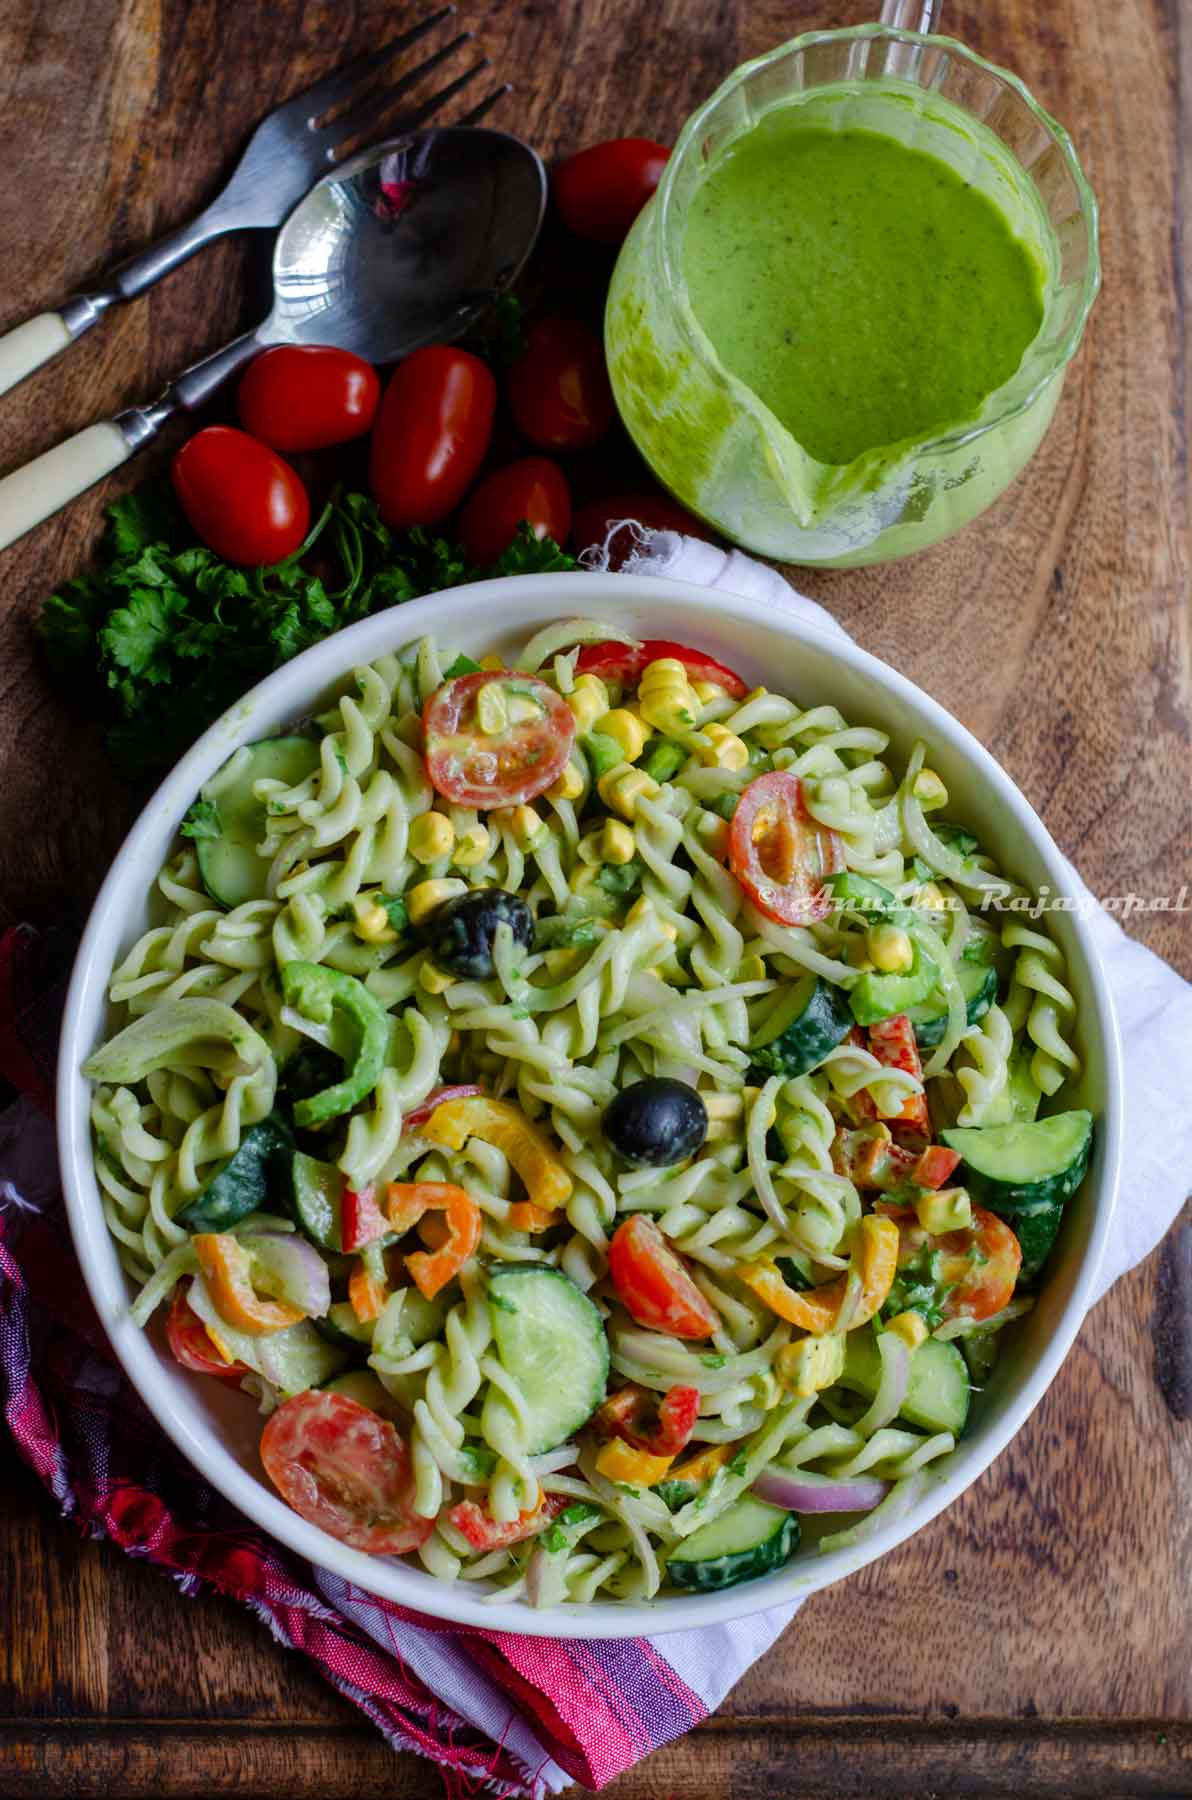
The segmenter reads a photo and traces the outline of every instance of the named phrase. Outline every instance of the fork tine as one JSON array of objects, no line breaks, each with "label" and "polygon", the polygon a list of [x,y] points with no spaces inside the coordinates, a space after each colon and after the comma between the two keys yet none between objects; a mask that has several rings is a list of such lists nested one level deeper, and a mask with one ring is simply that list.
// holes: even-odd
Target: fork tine
[{"label": "fork tine", "polygon": [[490,65],[488,57],[484,57],[454,81],[438,91],[410,113],[403,113],[393,129],[411,129],[422,123],[469,83],[477,75]]},{"label": "fork tine", "polygon": [[468,31],[460,34],[449,43],[392,84],[372,89],[330,122],[324,129],[329,133],[334,133],[339,142],[357,134],[371,121],[389,108],[393,102],[412,87],[428,72],[442,63],[463,45],[471,41],[474,34]]},{"label": "fork tine", "polygon": [[459,119],[457,125],[467,127],[477,125],[492,109],[500,100],[513,91],[513,83],[505,82],[493,90],[474,108]]},{"label": "fork tine", "polygon": [[395,55],[413,45],[456,11],[455,4],[446,4],[405,32],[373,51],[357,56],[286,103],[308,119],[312,119],[349,98],[364,79],[379,69]]}]

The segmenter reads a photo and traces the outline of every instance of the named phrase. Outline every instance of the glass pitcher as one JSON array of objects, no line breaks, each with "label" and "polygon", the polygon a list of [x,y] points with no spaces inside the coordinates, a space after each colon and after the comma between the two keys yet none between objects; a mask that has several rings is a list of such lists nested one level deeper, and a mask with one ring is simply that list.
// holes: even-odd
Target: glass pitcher
[{"label": "glass pitcher", "polygon": [[[843,567],[888,560],[926,548],[953,533],[989,506],[1024,467],[1047,429],[1099,284],[1096,202],[1067,133],[1037,105],[1021,81],[949,38],[930,35],[938,0],[890,0],[879,24],[807,33],[738,69],[686,123],[657,192],[627,237],[613,275],[605,318],[606,353],[614,391],[626,427],[660,481],[693,511],[747,549],[784,562]],[[880,131],[937,157],[987,193],[1044,273],[1042,323],[1016,371],[965,424],[866,452],[847,466],[819,463],[806,451],[756,392],[725,367],[695,315],[682,271],[681,253],[690,203],[708,168],[758,120],[813,93],[837,109],[838,123]]]}]

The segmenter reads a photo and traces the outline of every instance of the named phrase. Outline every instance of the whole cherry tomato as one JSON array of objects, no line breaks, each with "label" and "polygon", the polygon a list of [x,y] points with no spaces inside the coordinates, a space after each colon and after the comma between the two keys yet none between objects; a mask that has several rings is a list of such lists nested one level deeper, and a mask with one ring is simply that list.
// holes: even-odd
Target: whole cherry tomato
[{"label": "whole cherry tomato", "polygon": [[668,148],[650,139],[622,138],[595,145],[564,161],[555,171],[553,185],[555,200],[566,225],[578,235],[609,245],[620,245],[637,216],[657,187],[670,152]]},{"label": "whole cherry tomato", "polygon": [[528,332],[525,348],[509,371],[509,401],[514,420],[521,433],[534,444],[549,451],[592,447],[608,433],[616,413],[601,343],[597,336],[577,320],[552,315],[535,323]]},{"label": "whole cherry tomato", "polygon": [[[590,503],[576,510],[572,528],[572,543],[575,555],[592,546],[603,546],[610,527],[619,520],[633,520],[650,530],[671,530],[710,541],[716,541],[713,530],[668,496],[659,494],[621,494]],[[615,533],[608,544],[609,569],[619,569],[636,547],[631,531],[626,527]]]},{"label": "whole cherry tomato", "polygon": [[233,427],[209,426],[198,432],[174,455],[170,477],[183,512],[202,542],[227,562],[248,565],[278,563],[293,554],[303,542],[309,525],[310,510],[307,493],[294,469],[266,444]]},{"label": "whole cherry tomato", "polygon": [[428,346],[414,352],[396,368],[382,399],[371,444],[370,483],[384,522],[395,529],[438,524],[457,507],[480,467],[489,446],[497,395],[495,380],[486,365],[473,354],[448,346]]},{"label": "whole cherry tomato", "polygon": [[380,395],[380,380],[371,365],[350,352],[330,347],[286,345],[268,349],[250,364],[237,389],[236,407],[244,429],[277,450],[289,453],[312,451],[345,442],[364,434],[371,427]]},{"label": "whole cherry tomato", "polygon": [[483,567],[496,560],[515,538],[520,523],[528,522],[536,538],[549,536],[559,543],[565,542],[571,521],[571,502],[567,481],[556,464],[544,457],[523,458],[492,472],[478,485],[465,506],[459,520],[458,535],[471,561]]}]

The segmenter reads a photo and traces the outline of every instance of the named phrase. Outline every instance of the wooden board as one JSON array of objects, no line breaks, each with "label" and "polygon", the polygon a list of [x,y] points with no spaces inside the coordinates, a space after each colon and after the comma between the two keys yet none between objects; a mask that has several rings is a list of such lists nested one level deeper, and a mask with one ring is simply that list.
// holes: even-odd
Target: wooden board
[{"label": "wooden board", "polygon": [[[611,1787],[618,1800],[711,1800],[752,1791],[762,1796],[1185,1796],[1192,1791],[1192,1223],[1095,1312],[1050,1394],[1011,1448],[961,1502],[898,1553],[808,1603],[800,1619],[705,1727]],[[1192,772],[1185,329],[1179,298],[1190,272],[1180,229],[1179,67],[1191,116],[1192,18],[1179,0],[952,0],[946,28],[1022,74],[1042,102],[1071,126],[1102,202],[1106,285],[1044,450],[996,508],[953,542],[901,566],[801,579],[853,632],[964,718],[1005,764],[1099,893],[1173,894],[1189,878]],[[6,1795],[437,1795],[442,1784],[427,1764],[393,1755],[303,1664],[227,1603],[183,1600],[171,1582],[60,1525],[31,1477],[9,1458],[1,1539],[8,1628],[0,1642],[0,1792]],[[9,0],[0,15],[0,147],[7,176],[0,268],[0,328],[58,300],[203,202],[233,147],[267,107],[413,12],[404,6],[277,0],[267,8],[214,0]],[[855,23],[869,8],[844,0],[830,21],[806,0],[461,0],[460,18],[519,92],[494,118],[552,155],[617,132],[671,137],[686,113],[737,62],[814,23]],[[105,494],[93,494],[3,556],[0,612],[0,914],[48,919],[85,903],[126,820],[128,801],[104,772],[92,724],[48,685],[31,647],[35,604],[88,555]],[[232,243],[215,247],[4,401],[0,467],[9,468],[94,418],[155,393],[179,367],[252,320],[261,254]],[[1188,915],[1139,916],[1131,928],[1192,975]]]}]

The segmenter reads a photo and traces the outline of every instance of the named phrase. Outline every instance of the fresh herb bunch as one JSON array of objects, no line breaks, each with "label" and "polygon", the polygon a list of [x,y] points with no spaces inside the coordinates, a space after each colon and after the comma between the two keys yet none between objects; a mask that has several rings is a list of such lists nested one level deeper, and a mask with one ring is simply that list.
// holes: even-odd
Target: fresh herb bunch
[{"label": "fresh herb bunch", "polygon": [[38,625],[54,671],[79,692],[98,685],[110,721],[106,742],[122,773],[143,780],[170,765],[215,717],[270,671],[338,629],[405,600],[483,577],[573,569],[577,564],[550,539],[537,540],[527,528],[488,569],[471,566],[458,546],[419,527],[397,535],[384,525],[371,498],[362,493],[333,494],[298,552],[280,565],[251,569],[228,564],[195,541],[168,488],[153,485],[120,499],[109,509],[109,523],[97,565],[46,600]]}]

